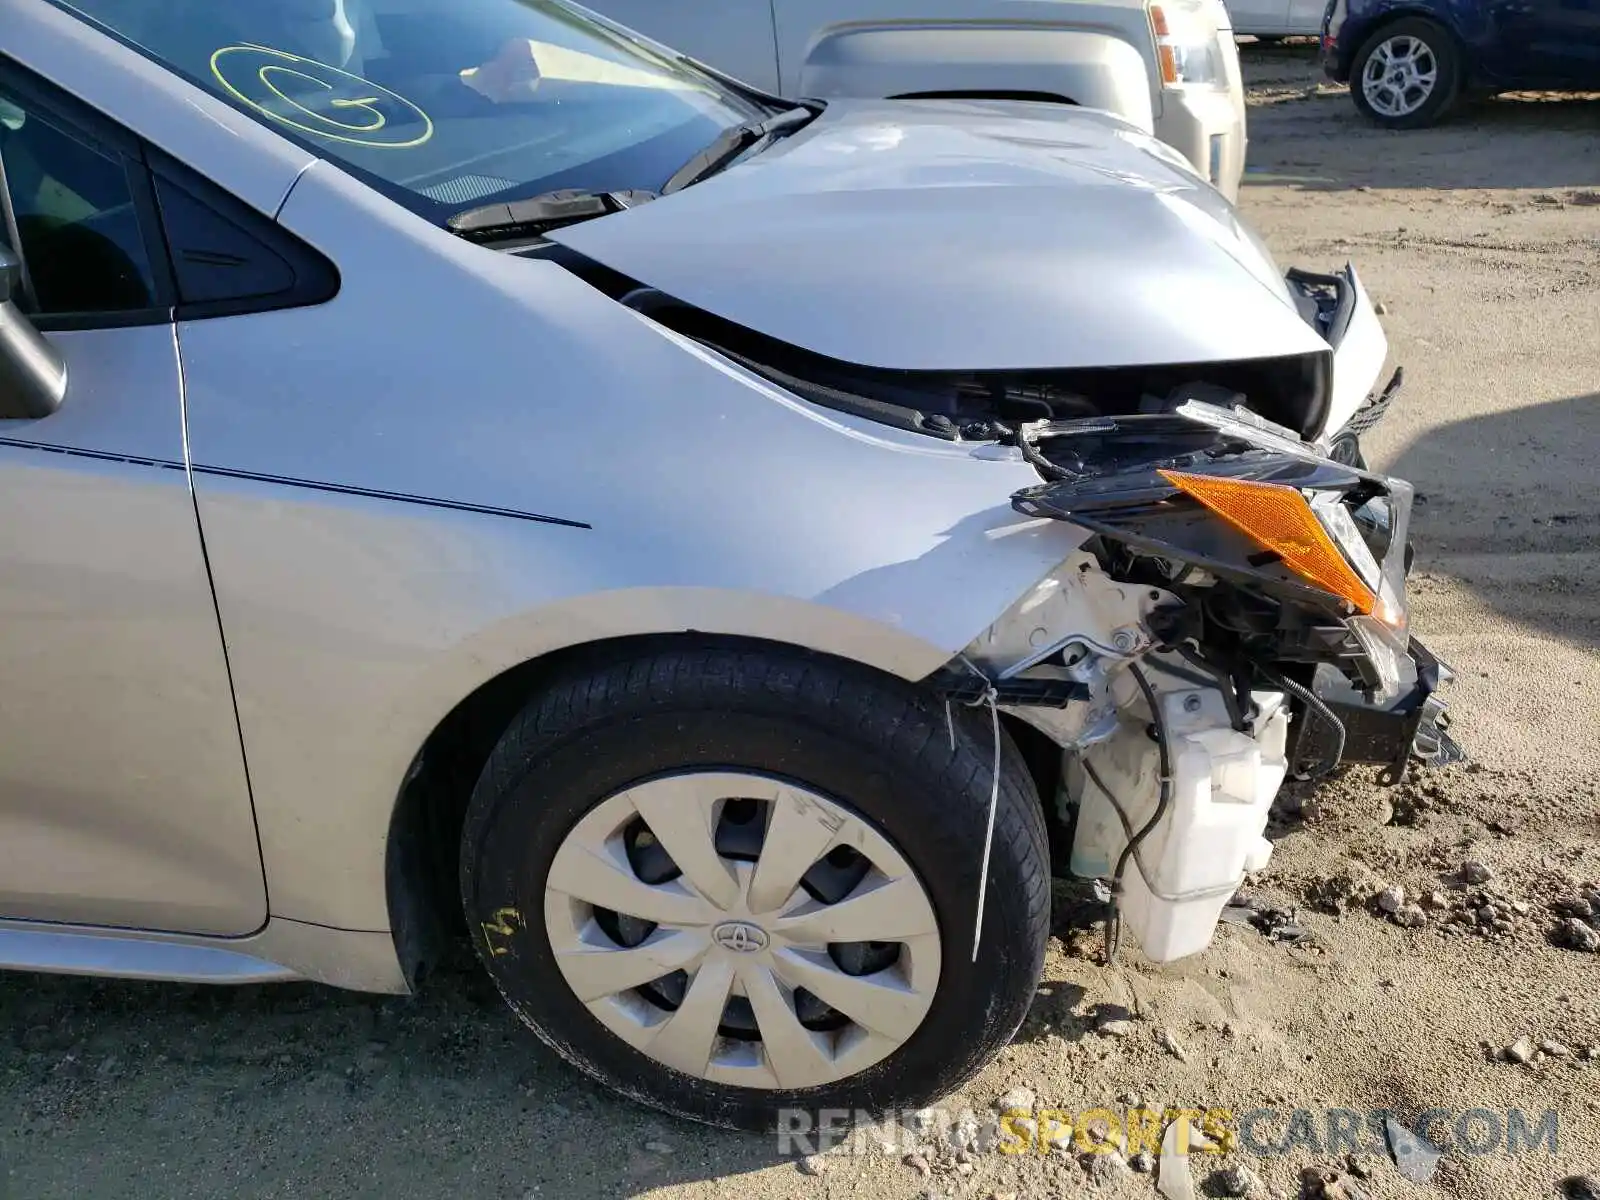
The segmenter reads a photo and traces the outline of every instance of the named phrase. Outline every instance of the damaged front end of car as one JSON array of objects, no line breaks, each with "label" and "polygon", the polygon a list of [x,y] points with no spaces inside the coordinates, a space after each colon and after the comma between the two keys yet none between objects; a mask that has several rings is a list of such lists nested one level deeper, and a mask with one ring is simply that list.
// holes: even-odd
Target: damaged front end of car
[{"label": "damaged front end of car", "polygon": [[[514,252],[560,266],[728,371],[833,415],[842,428],[899,430],[894,444],[1032,466],[1040,480],[1012,496],[1019,514],[1072,526],[1075,550],[925,682],[947,700],[988,706],[1038,731],[1041,759],[1065,752],[1061,771],[1035,771],[1071,834],[1071,871],[1108,882],[1126,923],[1156,962],[1201,951],[1244,874],[1267,863],[1266,816],[1283,781],[1362,761],[1380,763],[1393,783],[1416,757],[1439,763],[1457,755],[1437,691],[1449,672],[1409,635],[1405,597],[1411,488],[1367,470],[1359,439],[1389,408],[1402,378],[1377,387],[1389,351],[1376,311],[1352,265],[1332,274],[1279,273],[1265,247],[1215,194],[1168,177],[1161,163],[1094,120],[1047,126],[1013,116],[977,135],[968,111],[832,107],[778,151],[662,200],[561,230]],[[897,133],[881,154],[855,154],[866,130]],[[912,187],[904,181],[956,170],[963,186]]]},{"label": "damaged front end of car", "polygon": [[1328,457],[1325,450],[1245,409],[1189,400],[1163,412],[1034,423],[1017,431],[1045,481],[1014,494],[1019,513],[1073,523],[1093,536],[927,682],[951,700],[992,704],[1048,735],[1067,755],[1055,807],[1072,829],[1071,872],[1109,883],[1120,915],[1151,959],[1160,963],[1195,953],[1208,945],[1223,907],[1247,872],[1264,868],[1271,848],[1263,836],[1269,810],[1285,777],[1314,778],[1347,763],[1379,763],[1384,783],[1398,783],[1410,763],[1442,764],[1460,759],[1439,690],[1451,674],[1409,631],[1406,590],[1411,485]]}]

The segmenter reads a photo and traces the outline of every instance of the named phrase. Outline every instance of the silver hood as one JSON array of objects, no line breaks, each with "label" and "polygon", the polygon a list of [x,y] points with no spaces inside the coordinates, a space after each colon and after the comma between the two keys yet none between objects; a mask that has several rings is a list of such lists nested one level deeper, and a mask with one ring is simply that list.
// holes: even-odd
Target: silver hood
[{"label": "silver hood", "polygon": [[817,120],[767,151],[692,187],[634,209],[554,232],[550,238],[632,279],[729,321],[822,355],[865,366],[928,370],[1011,370],[1206,362],[1327,351],[1329,347],[1299,315],[1271,255],[1228,203],[1169,148],[1106,113],[1048,105],[943,101],[833,101]]}]

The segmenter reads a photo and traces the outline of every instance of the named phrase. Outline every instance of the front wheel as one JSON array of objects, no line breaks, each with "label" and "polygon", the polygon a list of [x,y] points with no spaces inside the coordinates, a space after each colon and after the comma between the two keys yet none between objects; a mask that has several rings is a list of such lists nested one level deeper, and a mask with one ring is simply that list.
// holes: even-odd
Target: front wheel
[{"label": "front wheel", "polygon": [[540,1037],[583,1071],[629,1096],[682,1116],[721,1125],[769,1130],[795,1110],[883,1111],[926,1104],[969,1079],[1009,1040],[1024,1017],[1040,974],[1048,925],[1048,848],[1041,806],[1016,747],[1001,737],[1000,788],[980,955],[971,961],[978,875],[995,762],[990,723],[958,711],[952,748],[944,707],[920,689],[851,664],[780,648],[715,645],[654,651],[574,672],[542,694],[505,733],[473,794],[462,837],[462,900],[479,954],[510,1006]]},{"label": "front wheel", "polygon": [[1460,55],[1452,36],[1441,26],[1423,18],[1406,18],[1380,28],[1362,45],[1353,62],[1350,79],[1351,96],[1358,110],[1378,124],[1391,129],[1419,129],[1441,120],[1455,104],[1461,89],[1462,76]]}]

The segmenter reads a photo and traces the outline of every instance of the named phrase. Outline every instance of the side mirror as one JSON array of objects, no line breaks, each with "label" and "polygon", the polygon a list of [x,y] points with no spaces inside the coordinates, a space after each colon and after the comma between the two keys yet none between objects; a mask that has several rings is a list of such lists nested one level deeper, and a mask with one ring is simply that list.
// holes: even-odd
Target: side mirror
[{"label": "side mirror", "polygon": [[64,399],[67,383],[65,363],[61,355],[37,330],[14,301],[22,280],[21,262],[9,248],[0,243],[0,419],[35,419],[48,416],[57,411]]}]

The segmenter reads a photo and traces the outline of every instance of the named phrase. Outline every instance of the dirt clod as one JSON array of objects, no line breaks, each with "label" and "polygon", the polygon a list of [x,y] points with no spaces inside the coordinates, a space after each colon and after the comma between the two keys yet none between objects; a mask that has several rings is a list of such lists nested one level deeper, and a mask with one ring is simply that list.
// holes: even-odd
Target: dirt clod
[{"label": "dirt clod", "polygon": [[1023,1087],[1009,1089],[996,1099],[995,1108],[1002,1115],[1009,1112],[1019,1112],[1032,1113],[1038,1104],[1036,1094],[1030,1089]]},{"label": "dirt clod", "polygon": [[1562,919],[1557,926],[1555,932],[1555,939],[1558,944],[1581,952],[1592,953],[1600,952],[1600,930],[1584,921],[1574,917]]},{"label": "dirt clod", "polygon": [[1464,881],[1470,884],[1485,884],[1493,878],[1493,873],[1488,866],[1477,860],[1467,860],[1462,864],[1459,874]]},{"label": "dirt clod", "polygon": [[1409,903],[1403,905],[1393,913],[1392,918],[1395,924],[1408,928],[1420,927],[1428,923],[1427,913],[1419,904]]},{"label": "dirt clod", "polygon": [[1352,1177],[1343,1175],[1336,1171],[1320,1167],[1307,1167],[1301,1173],[1299,1200],[1370,1200],[1370,1194],[1362,1184]]},{"label": "dirt clod", "polygon": [[1080,1165],[1090,1182],[1101,1187],[1114,1186],[1130,1173],[1129,1165],[1114,1149],[1102,1152],[1082,1154],[1079,1159]]},{"label": "dirt clod", "polygon": [[1237,1198],[1249,1197],[1260,1191],[1262,1184],[1259,1176],[1247,1166],[1237,1164],[1213,1173],[1207,1184],[1217,1194],[1224,1197]]},{"label": "dirt clod", "polygon": [[1310,881],[1303,893],[1307,904],[1316,911],[1337,915],[1358,906],[1377,889],[1374,879],[1359,869],[1345,868]]}]

